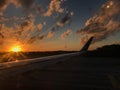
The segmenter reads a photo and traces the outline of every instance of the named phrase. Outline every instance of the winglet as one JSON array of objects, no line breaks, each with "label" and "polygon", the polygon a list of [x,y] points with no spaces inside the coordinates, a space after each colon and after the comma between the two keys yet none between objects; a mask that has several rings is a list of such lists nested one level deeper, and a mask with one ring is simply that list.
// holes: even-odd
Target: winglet
[{"label": "winglet", "polygon": [[87,51],[94,37],[91,37],[86,43],[80,51]]}]

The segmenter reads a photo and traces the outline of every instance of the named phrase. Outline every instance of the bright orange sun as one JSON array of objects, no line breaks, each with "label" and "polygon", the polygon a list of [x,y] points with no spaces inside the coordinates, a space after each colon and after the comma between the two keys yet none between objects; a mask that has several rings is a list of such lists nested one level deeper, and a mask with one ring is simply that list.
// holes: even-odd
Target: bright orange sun
[{"label": "bright orange sun", "polygon": [[20,46],[13,46],[10,51],[15,52],[21,52],[22,50]]}]

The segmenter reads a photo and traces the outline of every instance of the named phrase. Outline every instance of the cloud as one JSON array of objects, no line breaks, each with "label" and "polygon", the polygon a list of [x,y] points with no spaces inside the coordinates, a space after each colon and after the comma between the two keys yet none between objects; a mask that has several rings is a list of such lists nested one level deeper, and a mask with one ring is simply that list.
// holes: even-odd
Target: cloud
[{"label": "cloud", "polygon": [[30,8],[33,3],[34,0],[0,0],[0,15],[2,16],[4,11],[5,11],[8,6],[10,3],[16,5],[14,6],[19,7]]},{"label": "cloud", "polygon": [[64,0],[51,0],[50,4],[49,5],[48,9],[44,14],[44,16],[50,16],[54,13],[56,12],[63,13],[64,9],[60,7],[62,6],[61,5],[63,1]]},{"label": "cloud", "polygon": [[32,44],[37,41],[39,40],[43,40],[45,37],[45,35],[34,35],[36,36],[32,36],[28,39],[27,44]]},{"label": "cloud", "polygon": [[64,1],[65,0],[50,0],[50,2],[47,11],[46,9],[41,7],[41,5],[36,3],[35,0],[0,0],[0,15],[3,15],[4,10],[5,11],[9,4],[11,4],[15,5],[16,8],[22,8],[25,13],[27,12],[28,13],[32,13],[30,12],[34,13],[38,13],[42,16],[50,16],[55,13],[63,13],[64,11],[64,10],[61,6]]},{"label": "cloud", "polygon": [[3,15],[3,11],[7,8],[8,4],[8,0],[0,0],[0,15]]},{"label": "cloud", "polygon": [[12,27],[8,27],[4,24],[0,24],[0,43],[2,44],[6,42],[6,39],[8,42],[9,39],[13,39],[13,41],[15,37],[14,33],[14,29]]},{"label": "cloud", "polygon": [[54,36],[54,32],[53,31],[49,31],[47,35],[47,38],[52,38]]},{"label": "cloud", "polygon": [[8,0],[10,4],[11,3],[13,4],[17,7],[21,7],[21,2],[20,4],[19,0]]},{"label": "cloud", "polygon": [[118,0],[110,0],[104,4],[101,8],[99,12],[98,12],[86,22],[84,27],[76,32],[78,34],[90,36],[95,36],[94,42],[97,42],[105,39],[112,35],[120,30],[120,12],[119,14],[120,10],[120,1]]},{"label": "cloud", "polygon": [[[24,3],[21,2],[26,2],[26,5],[28,5],[27,3],[29,3],[29,0],[0,0],[0,15],[3,15],[3,13],[6,9],[10,3],[14,4],[16,7],[20,7],[23,4],[25,5]],[[31,0],[30,1],[31,1]],[[27,2],[26,2],[27,1]]]},{"label": "cloud", "polygon": [[5,36],[5,31],[3,31],[7,29],[6,28],[4,24],[0,24],[0,38],[4,38]]},{"label": "cloud", "polygon": [[[9,42],[9,45],[11,42],[9,41],[21,42],[19,43],[26,44],[32,44],[39,40],[43,40],[45,38],[52,38],[55,34],[55,29],[59,28],[58,27],[55,22],[55,27],[51,28],[53,29],[48,29],[51,30],[45,33],[46,34],[41,35],[41,31],[39,30],[42,30],[44,26],[46,26],[46,21],[38,23],[39,22],[35,21],[36,17],[38,17],[38,12],[41,14],[41,16],[50,16],[54,14],[61,14],[65,11],[64,10],[62,7],[63,0],[50,0],[50,2],[48,6],[48,9],[42,8],[39,4],[34,1],[36,0],[0,0],[0,19],[1,23],[5,23],[4,24],[0,24],[0,44],[5,43],[5,44]],[[16,6],[13,8],[20,8],[20,11],[24,9],[25,13],[26,14],[16,16],[10,17],[6,13],[8,12],[5,12],[5,16],[4,13],[4,11],[8,8],[9,4]],[[69,21],[71,17],[69,16],[72,14],[70,14],[65,17],[61,18],[60,23],[65,24]],[[66,34],[62,35],[65,37],[69,36],[70,31],[67,31]],[[26,13],[26,12],[30,12],[28,13]],[[10,25],[7,24],[11,23],[10,24]],[[38,11],[37,13],[36,10]],[[22,16],[25,15],[24,17]]]},{"label": "cloud", "polygon": [[33,43],[37,40],[37,36],[32,36],[27,42],[28,44],[32,44]]},{"label": "cloud", "polygon": [[74,13],[72,12],[66,12],[68,13],[63,16],[61,14],[61,18],[59,18],[59,20],[49,29],[54,32],[60,28],[66,25],[70,25],[71,24]]},{"label": "cloud", "polygon": [[35,9],[39,15],[40,14],[42,16],[43,16],[45,12],[44,12],[43,8],[39,5],[35,5],[34,3],[33,7],[35,7]]},{"label": "cloud", "polygon": [[87,35],[81,38],[83,39],[80,39],[80,42],[83,44],[85,44],[90,38],[91,37]]},{"label": "cloud", "polygon": [[43,40],[45,37],[45,35],[40,35],[39,37],[38,35],[38,40]]},{"label": "cloud", "polygon": [[40,22],[37,26],[37,29],[40,30],[43,28],[43,24],[41,23]]},{"label": "cloud", "polygon": [[70,36],[70,35],[72,32],[72,30],[68,29],[67,31],[62,34],[61,35],[61,39],[65,39],[66,37]]},{"label": "cloud", "polygon": [[9,19],[1,16],[0,19],[0,20],[3,24],[4,21],[4,23],[9,21]]},{"label": "cloud", "polygon": [[52,31],[50,31],[46,34],[41,35],[39,34],[35,35],[28,38],[27,43],[28,44],[32,44],[37,41],[42,40],[45,38],[48,38],[49,39],[53,37],[54,36],[54,32]]},{"label": "cloud", "polygon": [[18,30],[18,34],[21,35],[23,31],[24,33],[30,31],[31,31],[35,29],[34,19],[31,18],[31,17],[27,17],[20,23],[22,24],[18,25],[17,30]]},{"label": "cloud", "polygon": [[[9,39],[14,39],[12,40],[16,41],[26,44],[24,43],[29,43],[31,44],[38,40],[42,40],[45,36],[44,35],[42,36],[40,35],[40,31],[43,27],[43,26],[42,22],[36,25],[35,23],[35,19],[33,15],[29,15],[26,17],[24,17],[20,19],[16,17],[15,16],[15,21],[14,19],[13,24],[12,26],[8,26],[4,23],[5,24],[0,24],[0,43],[2,42],[6,42],[6,44]],[[1,19],[5,21],[3,18]],[[10,19],[13,20],[14,18]],[[16,21],[19,20],[18,22]]]},{"label": "cloud", "polygon": [[31,8],[31,7],[34,3],[35,0],[18,0],[18,1],[21,5],[22,7],[26,9]]},{"label": "cloud", "polygon": [[70,24],[72,20],[72,18],[74,14],[73,12],[69,12],[71,13],[67,13],[61,20],[57,22],[57,26],[60,27],[61,27],[65,24]]},{"label": "cloud", "polygon": [[4,10],[5,11],[9,4],[12,4],[16,6],[17,8],[20,7],[27,11],[34,9],[34,7],[33,7],[35,3],[35,0],[0,0],[0,15],[3,15]]}]

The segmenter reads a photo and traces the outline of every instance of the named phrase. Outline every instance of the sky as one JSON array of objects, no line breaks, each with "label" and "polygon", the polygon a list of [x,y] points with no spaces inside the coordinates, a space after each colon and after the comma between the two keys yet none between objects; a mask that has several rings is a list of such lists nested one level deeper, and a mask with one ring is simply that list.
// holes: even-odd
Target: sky
[{"label": "sky", "polygon": [[90,48],[91,50],[104,45],[116,44],[120,44],[120,37],[119,39],[120,34],[119,29],[120,31],[120,21],[119,23],[120,17],[120,1],[118,0],[0,0],[0,46],[1,50],[0,51],[10,51],[12,47],[19,46],[24,51],[50,51],[65,50],[69,51],[74,50],[80,50],[80,49],[91,36],[94,36],[94,39]]}]

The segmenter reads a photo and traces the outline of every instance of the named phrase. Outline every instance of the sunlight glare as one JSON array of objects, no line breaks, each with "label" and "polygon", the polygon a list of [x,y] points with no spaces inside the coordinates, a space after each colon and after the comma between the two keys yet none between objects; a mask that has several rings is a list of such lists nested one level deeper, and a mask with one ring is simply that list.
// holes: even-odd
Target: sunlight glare
[{"label": "sunlight glare", "polygon": [[11,49],[12,52],[18,52],[22,51],[21,47],[19,46],[13,46]]}]

